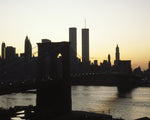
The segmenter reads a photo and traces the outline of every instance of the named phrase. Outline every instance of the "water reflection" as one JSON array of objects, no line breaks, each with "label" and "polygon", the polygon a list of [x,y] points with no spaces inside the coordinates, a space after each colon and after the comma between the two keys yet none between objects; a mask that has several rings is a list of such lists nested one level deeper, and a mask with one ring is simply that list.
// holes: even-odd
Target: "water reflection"
[{"label": "water reflection", "polygon": [[[150,117],[150,88],[137,88],[132,91],[132,93],[124,95],[123,97],[118,96],[118,92],[116,87],[111,87],[91,86],[73,86],[72,89],[72,106],[73,110],[79,110],[91,112],[102,113],[113,115],[113,117],[118,118],[122,118],[127,120],[131,120],[143,117]],[[0,107],[7,108],[15,106],[22,106],[22,105],[26,106],[31,105],[35,105],[36,100],[36,96],[37,95],[33,94],[17,93],[19,94],[15,94],[0,96]]]},{"label": "water reflection", "polygon": [[[82,87],[84,86],[79,86],[79,90],[77,87],[75,91],[74,90],[72,91],[73,99],[73,109],[76,110],[81,110],[99,113],[103,113],[113,115],[113,117],[118,118],[123,118],[129,120],[131,120],[147,116],[148,117],[150,117],[150,88],[138,88],[132,91],[134,92],[126,94],[119,96],[118,97],[118,92],[116,87],[86,87],[86,91]],[[85,96],[85,92],[89,92],[88,93],[88,96]],[[81,93],[84,92],[83,94]],[[79,92],[79,96],[78,94]]]},{"label": "water reflection", "polygon": [[4,95],[0,96],[0,107],[3,108],[7,109],[11,107],[18,106],[25,106],[32,105],[36,105],[35,101],[36,103],[36,95],[34,94],[28,94],[22,93],[18,93],[16,94]]},{"label": "water reflection", "polygon": [[[105,112],[104,113],[108,112],[110,108],[109,106],[111,105],[111,101],[114,101],[117,97],[117,89],[115,88],[111,91],[109,91],[106,89],[102,87],[98,87],[92,86],[88,87],[86,86],[83,90],[83,86],[79,86],[77,90],[76,88],[75,92],[73,87],[72,93],[72,97],[73,107],[74,110],[78,110],[79,106],[80,108],[80,110],[89,111],[100,113],[101,113]],[[87,93],[89,94],[86,94]]]}]

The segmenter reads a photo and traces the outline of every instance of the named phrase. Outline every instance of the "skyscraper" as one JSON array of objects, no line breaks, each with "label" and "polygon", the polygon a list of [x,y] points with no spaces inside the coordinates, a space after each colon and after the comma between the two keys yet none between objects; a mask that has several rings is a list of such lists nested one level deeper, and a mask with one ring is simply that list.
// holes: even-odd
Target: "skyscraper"
[{"label": "skyscraper", "polygon": [[5,43],[3,41],[2,45],[1,50],[2,59],[4,60],[6,56]]},{"label": "skyscraper", "polygon": [[89,63],[89,29],[85,28],[83,29],[82,30],[82,62],[85,63]]},{"label": "skyscraper", "polygon": [[115,61],[114,62],[115,66],[118,66],[120,59],[120,57],[119,48],[117,44],[115,56]]},{"label": "skyscraper", "polygon": [[107,71],[110,71],[111,69],[111,57],[109,53],[108,56],[108,62]]},{"label": "skyscraper", "polygon": [[32,47],[29,39],[28,36],[26,36],[25,41],[25,57],[26,59],[30,59],[32,56]]},{"label": "skyscraper", "polygon": [[119,46],[117,44],[116,51],[116,58],[114,64],[115,62],[115,71],[121,73],[131,73],[132,71],[131,64],[131,60],[120,60]]},{"label": "skyscraper", "polygon": [[75,27],[71,27],[73,28],[69,28],[69,35],[70,49],[70,55],[71,59],[73,59],[74,60],[77,56],[77,32],[75,31],[77,31]]},{"label": "skyscraper", "polygon": [[119,61],[120,59],[120,57],[119,48],[117,44],[116,51],[116,61]]},{"label": "skyscraper", "polygon": [[109,53],[108,56],[108,63],[110,64],[111,63],[110,60],[111,58]]}]

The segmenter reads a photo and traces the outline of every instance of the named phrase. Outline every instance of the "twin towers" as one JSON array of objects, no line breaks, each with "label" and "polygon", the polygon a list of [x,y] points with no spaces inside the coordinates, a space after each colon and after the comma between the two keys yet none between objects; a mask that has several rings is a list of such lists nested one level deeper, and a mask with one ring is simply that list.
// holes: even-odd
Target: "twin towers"
[{"label": "twin towers", "polygon": [[[85,28],[83,29],[82,30],[82,63],[90,64],[88,63],[90,63],[89,60],[89,29]],[[77,58],[77,28],[73,27],[69,28],[69,40],[71,48],[70,52],[71,60],[76,60]]]}]

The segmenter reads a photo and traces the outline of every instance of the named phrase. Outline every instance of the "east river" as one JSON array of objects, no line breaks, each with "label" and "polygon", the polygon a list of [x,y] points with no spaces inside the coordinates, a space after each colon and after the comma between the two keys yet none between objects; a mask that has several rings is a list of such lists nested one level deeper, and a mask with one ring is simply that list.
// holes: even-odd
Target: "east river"
[{"label": "east river", "polygon": [[[108,114],[113,116],[113,118],[122,118],[127,120],[131,120],[143,117],[150,117],[150,88],[146,87],[141,87],[134,89],[131,93],[127,95],[122,97],[118,97],[118,92],[116,87],[93,86],[92,86],[73,86],[72,89],[72,109],[74,110],[78,110],[91,112]],[[0,107],[7,108],[15,106],[35,105],[36,103],[36,95],[34,94],[19,93],[15,94],[0,96]],[[19,120],[19,118],[16,118],[16,120]]]}]

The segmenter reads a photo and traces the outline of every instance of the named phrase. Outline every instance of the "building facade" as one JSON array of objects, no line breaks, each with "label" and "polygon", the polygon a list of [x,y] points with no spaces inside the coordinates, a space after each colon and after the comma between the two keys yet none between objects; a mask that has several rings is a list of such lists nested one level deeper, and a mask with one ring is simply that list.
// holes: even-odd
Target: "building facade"
[{"label": "building facade", "polygon": [[16,57],[16,49],[15,48],[11,46],[7,46],[6,49],[6,60],[14,60]]},{"label": "building facade", "polygon": [[2,60],[4,60],[6,56],[5,45],[5,43],[3,41],[1,48],[1,50]]},{"label": "building facade", "polygon": [[82,30],[82,62],[85,63],[89,63],[89,29],[85,28],[83,29]]},{"label": "building facade", "polygon": [[77,55],[77,29],[74,27],[70,28],[69,29],[69,35],[70,49],[70,55],[71,59],[74,59],[72,60],[76,59]]},{"label": "building facade", "polygon": [[25,52],[24,52],[26,60],[27,59],[31,59],[32,55],[32,47],[29,39],[27,35],[25,39]]},{"label": "building facade", "polygon": [[119,46],[117,44],[115,57],[116,58],[115,61],[115,63],[113,64],[118,65],[119,64],[120,58]]}]

